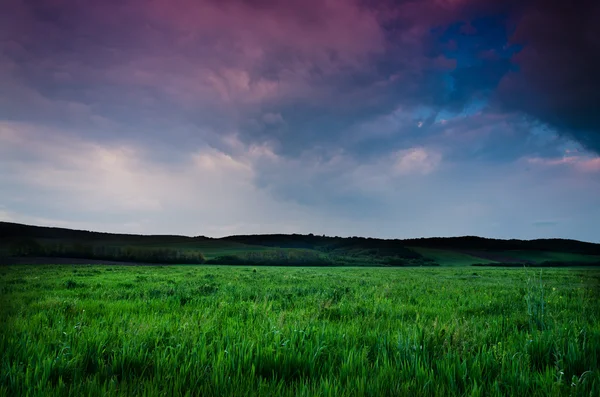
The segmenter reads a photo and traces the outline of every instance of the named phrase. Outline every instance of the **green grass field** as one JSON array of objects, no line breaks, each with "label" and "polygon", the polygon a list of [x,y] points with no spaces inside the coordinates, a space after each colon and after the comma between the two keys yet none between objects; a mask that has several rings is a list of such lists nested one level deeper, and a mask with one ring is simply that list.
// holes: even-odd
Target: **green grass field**
[{"label": "green grass field", "polygon": [[600,271],[596,269],[548,269],[540,270],[468,268],[307,268],[200,266],[26,266],[0,267],[0,396],[160,395],[239,396],[251,395],[326,396],[530,396],[600,396]]}]

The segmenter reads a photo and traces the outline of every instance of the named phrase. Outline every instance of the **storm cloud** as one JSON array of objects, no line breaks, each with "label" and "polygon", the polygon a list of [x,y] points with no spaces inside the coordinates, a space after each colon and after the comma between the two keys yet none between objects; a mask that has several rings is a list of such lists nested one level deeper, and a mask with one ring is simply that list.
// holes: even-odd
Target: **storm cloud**
[{"label": "storm cloud", "polygon": [[[514,229],[505,216],[524,217],[516,237],[563,236],[597,240],[589,221],[600,217],[592,199],[598,195],[600,136],[600,30],[600,6],[592,1],[433,0],[401,1],[154,0],[150,1],[5,0],[0,20],[0,136],[3,191],[0,195],[0,215],[14,220],[96,226],[102,229],[220,235],[256,231],[295,231],[402,236],[474,234],[511,237]],[[37,192],[56,202],[69,202],[63,207],[33,198]],[[185,191],[184,203],[173,199],[166,191]],[[560,201],[568,199],[579,202],[576,210]],[[554,220],[537,228],[541,219]],[[239,202],[238,195],[253,199]]]}]

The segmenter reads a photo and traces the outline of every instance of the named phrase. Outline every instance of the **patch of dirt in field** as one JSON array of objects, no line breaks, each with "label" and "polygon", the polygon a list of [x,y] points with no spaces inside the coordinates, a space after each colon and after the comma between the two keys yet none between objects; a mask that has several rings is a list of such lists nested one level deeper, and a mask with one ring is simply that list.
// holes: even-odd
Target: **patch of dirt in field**
[{"label": "patch of dirt in field", "polygon": [[125,262],[119,261],[97,260],[90,259],[68,258],[44,257],[7,257],[5,258],[0,258],[0,265],[18,265],[22,264],[24,265],[55,264],[78,265],[76,264],[87,265],[115,265],[138,266],[169,266],[168,264],[152,263]]}]

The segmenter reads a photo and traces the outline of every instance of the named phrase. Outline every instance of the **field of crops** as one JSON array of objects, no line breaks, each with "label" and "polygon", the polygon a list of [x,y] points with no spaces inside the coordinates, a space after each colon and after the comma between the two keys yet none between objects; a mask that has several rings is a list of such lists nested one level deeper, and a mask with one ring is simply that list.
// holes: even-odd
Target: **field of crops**
[{"label": "field of crops", "polygon": [[551,396],[555,395],[600,396],[600,272],[596,269],[495,269],[462,267],[432,268],[323,268],[195,266],[24,266],[0,267],[0,395],[193,395],[206,396],[245,395],[333,396],[370,395]]}]

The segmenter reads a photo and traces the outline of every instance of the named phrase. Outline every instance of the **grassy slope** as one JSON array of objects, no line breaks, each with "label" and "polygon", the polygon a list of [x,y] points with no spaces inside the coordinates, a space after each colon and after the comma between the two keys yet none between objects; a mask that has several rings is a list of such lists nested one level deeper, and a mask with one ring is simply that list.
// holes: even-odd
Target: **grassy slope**
[{"label": "grassy slope", "polygon": [[506,251],[498,252],[497,254],[504,256],[515,258],[517,260],[522,260],[531,261],[537,263],[548,261],[553,261],[576,262],[587,263],[600,262],[600,256],[576,254],[576,253],[553,252],[545,251],[527,251],[521,250],[519,251]]},{"label": "grassy slope", "polygon": [[[546,261],[556,261],[590,263],[600,261],[600,256],[576,254],[572,253],[541,251],[528,251],[524,250],[514,251],[495,251],[487,252],[470,251],[466,253],[448,249],[417,247],[408,247],[424,257],[435,261],[442,266],[469,266],[473,264],[498,263],[490,258],[497,256],[514,259],[516,261],[522,261],[539,263]],[[112,246],[139,246],[155,248],[167,248],[187,250],[196,250],[202,252],[208,260],[219,256],[244,254],[250,252],[271,251],[276,248],[261,246],[245,244],[233,241],[215,239],[195,241],[175,242],[147,242],[140,238],[140,241],[131,241],[125,242],[114,240],[94,242],[99,245]],[[41,239],[43,243],[56,243],[71,244],[72,240]],[[6,245],[0,244],[0,255],[9,252]],[[284,251],[297,250],[293,248],[277,248]],[[347,248],[347,253],[353,253],[352,248]],[[306,249],[305,250],[319,252],[315,250]],[[339,254],[345,250],[338,250]]]},{"label": "grassy slope", "polygon": [[[196,250],[202,252],[207,259],[225,255],[233,255],[241,253],[269,250],[271,248],[266,247],[249,245],[230,241],[212,239],[210,240],[191,241],[170,243],[160,243],[154,242],[148,243],[141,241],[133,245],[138,246],[157,248],[168,248],[186,250]],[[104,245],[124,246],[128,245],[118,241],[116,241]]]},{"label": "grassy slope", "polygon": [[[209,259],[217,256],[226,255],[232,255],[243,252],[251,252],[267,250],[271,248],[266,247],[249,245],[231,241],[216,239],[199,239],[181,238],[180,241],[172,241],[168,237],[163,241],[154,239],[150,240],[142,236],[136,239],[121,240],[113,238],[105,239],[95,239],[84,241],[84,244],[111,247],[126,247],[131,246],[136,247],[159,248],[163,248],[198,251],[205,255]],[[79,241],[78,240],[65,238],[60,239],[52,238],[35,239],[42,244],[47,244],[51,245],[56,244],[70,245]],[[8,240],[4,241],[0,240],[0,255],[4,252],[8,253]]]},{"label": "grassy slope", "polygon": [[484,263],[495,263],[495,261],[485,259],[463,253],[450,250],[418,247],[414,247],[413,249],[422,255],[426,258],[432,259],[442,266],[469,266],[473,264]]},{"label": "grassy slope", "polygon": [[[520,261],[537,263],[548,261],[591,263],[600,261],[600,245],[591,244],[568,240],[536,240],[532,241],[484,239],[475,237],[419,239],[413,240],[385,240],[348,238],[344,239],[306,235],[266,235],[236,236],[220,239],[194,238],[183,236],[150,236],[120,235],[51,228],[38,227],[0,222],[0,256],[7,254],[11,236],[18,235],[46,243],[51,242],[66,245],[77,243],[102,246],[167,248],[185,251],[189,250],[201,252],[208,259],[224,256],[239,255],[260,251],[287,250],[294,250],[296,246],[315,253],[326,251],[332,256],[345,257],[346,264],[355,263],[368,264],[380,259],[382,255],[406,257],[405,245],[427,258],[434,260],[442,266],[466,266],[478,263],[493,263],[509,261]],[[553,246],[565,252],[550,252]],[[584,255],[574,252],[586,252],[597,255]]]},{"label": "grassy slope", "polygon": [[[501,396],[600,395],[600,322],[598,270],[543,270],[543,296],[535,273],[522,269],[439,268],[435,269],[285,268],[261,268],[255,273],[250,268],[202,266],[135,267],[83,266],[21,266],[0,269],[0,395],[174,395],[222,396],[227,395],[337,396]],[[544,302],[544,316],[538,311]]]},{"label": "grassy slope", "polygon": [[[143,237],[138,240],[129,241],[109,240],[94,240],[87,242],[87,244],[110,247],[119,247],[124,248],[128,246],[150,248],[163,248],[187,251],[197,251],[202,253],[207,259],[211,259],[222,256],[239,255],[256,252],[291,251],[298,251],[301,249],[291,248],[279,248],[256,245],[251,245],[223,239],[189,240],[181,242],[174,242],[146,241]],[[60,243],[66,245],[73,244],[75,240],[63,239],[40,239],[41,244],[53,244]],[[317,252],[319,251],[308,249],[302,249],[302,251],[308,251]]]},{"label": "grassy slope", "polygon": [[475,264],[497,263],[497,261],[492,259],[498,257],[508,258],[517,262],[527,262],[540,263],[548,261],[557,262],[564,262],[593,263],[600,262],[600,256],[561,252],[539,251],[513,250],[515,251],[469,251],[469,254],[448,249],[413,247],[413,249],[425,257],[435,260],[442,266],[468,266]]}]

